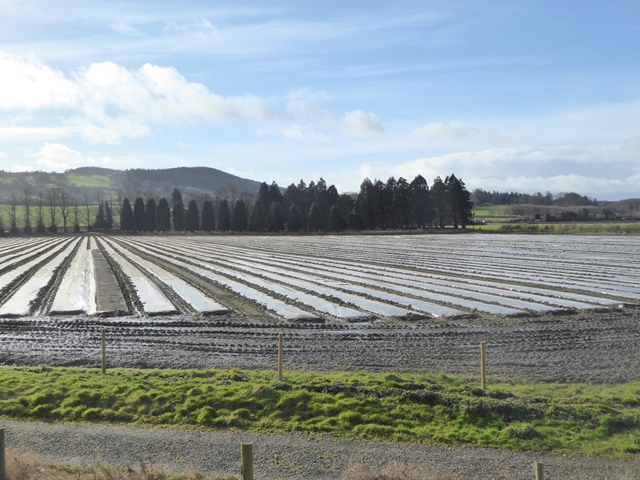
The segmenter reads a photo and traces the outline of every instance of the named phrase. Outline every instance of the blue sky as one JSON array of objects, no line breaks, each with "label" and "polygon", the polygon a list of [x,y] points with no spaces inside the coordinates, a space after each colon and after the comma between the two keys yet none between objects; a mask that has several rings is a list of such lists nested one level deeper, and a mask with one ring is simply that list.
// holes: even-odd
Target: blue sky
[{"label": "blue sky", "polygon": [[89,164],[114,168],[157,168],[207,165],[260,181],[276,181],[281,185],[323,177],[341,191],[356,190],[363,178],[413,177],[419,173],[429,180],[454,172],[471,188],[526,191],[577,192],[602,199],[640,197],[640,4],[636,1],[492,1],[152,2],[47,2],[0,0],[0,168],[6,170],[63,170]]}]

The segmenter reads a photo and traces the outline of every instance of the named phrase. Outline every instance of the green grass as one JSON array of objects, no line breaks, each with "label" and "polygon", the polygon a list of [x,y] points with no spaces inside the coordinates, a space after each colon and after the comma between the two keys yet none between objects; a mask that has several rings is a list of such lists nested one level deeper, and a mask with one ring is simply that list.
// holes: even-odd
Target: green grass
[{"label": "green grass", "polygon": [[17,419],[127,423],[273,432],[293,431],[328,434],[345,438],[491,446],[507,448],[630,457],[640,453],[640,383],[613,385],[551,384],[531,383],[522,385],[503,383],[490,385],[485,396],[477,387],[476,382],[442,374],[285,373],[286,383],[277,384],[274,371],[215,370],[195,371],[114,369],[103,375],[93,369],[0,367],[0,415]]},{"label": "green grass", "polygon": [[474,207],[474,211],[476,218],[481,217],[505,217],[510,218],[514,216],[506,212],[510,208],[506,205],[491,205],[489,206],[482,206]]},{"label": "green grass", "polygon": [[68,180],[70,184],[79,187],[87,187],[102,188],[111,186],[111,180],[109,176],[103,175],[68,175]]}]

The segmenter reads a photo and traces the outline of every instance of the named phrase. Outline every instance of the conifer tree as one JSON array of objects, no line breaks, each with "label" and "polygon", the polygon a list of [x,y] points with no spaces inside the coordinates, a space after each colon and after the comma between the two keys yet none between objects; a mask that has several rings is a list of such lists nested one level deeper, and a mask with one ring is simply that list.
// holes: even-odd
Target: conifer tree
[{"label": "conifer tree", "polygon": [[413,227],[424,227],[430,225],[433,219],[433,208],[431,202],[431,197],[427,181],[421,175],[417,175],[411,183],[410,186],[410,222]]},{"label": "conifer tree", "polygon": [[281,204],[275,201],[270,204],[270,218],[271,222],[270,226],[270,230],[274,232],[281,232],[284,228],[284,216],[282,212]]},{"label": "conifer tree", "polygon": [[185,217],[185,226],[187,231],[192,232],[196,231],[200,229],[200,223],[199,210],[197,204],[195,200],[190,200]]},{"label": "conifer tree", "polygon": [[120,227],[122,231],[131,231],[133,228],[133,215],[129,199],[125,197],[122,203],[120,221]]},{"label": "conifer tree", "polygon": [[329,219],[329,225],[331,231],[338,232],[343,231],[346,227],[346,222],[341,213],[339,209],[336,205],[333,205],[330,210]]},{"label": "conifer tree", "polygon": [[113,226],[113,215],[111,207],[109,203],[105,201],[104,203],[105,221],[105,229],[107,230],[111,230]]},{"label": "conifer tree", "polygon": [[208,232],[213,232],[216,228],[216,219],[212,200],[204,200],[201,215],[201,230]]},{"label": "conifer tree", "polygon": [[311,206],[308,216],[307,221],[307,230],[311,232],[318,231],[322,229],[322,221],[321,212],[319,206],[314,202]]},{"label": "conifer tree", "polygon": [[133,230],[137,232],[142,231],[144,226],[145,207],[144,202],[141,197],[137,197],[134,204],[133,213]]},{"label": "conifer tree", "polygon": [[143,228],[145,232],[154,232],[156,229],[156,204],[154,198],[149,198],[146,205],[144,218],[143,219]]},{"label": "conifer tree", "polygon": [[166,232],[171,230],[171,214],[168,202],[164,197],[160,199],[156,208],[156,229],[162,232]]},{"label": "conifer tree", "polygon": [[185,231],[185,210],[182,201],[178,201],[173,209],[173,227],[175,231],[180,232]]},{"label": "conifer tree", "polygon": [[100,202],[98,206],[98,210],[94,223],[94,228],[97,230],[101,230],[105,229],[106,224],[104,210],[104,203]]},{"label": "conifer tree", "polygon": [[237,200],[232,213],[231,222],[231,229],[234,231],[246,231],[248,226],[247,215],[247,211],[245,203],[242,199]]},{"label": "conifer tree", "polygon": [[218,213],[218,231],[227,231],[231,230],[231,214],[229,205],[227,200],[222,200],[220,203]]},{"label": "conifer tree", "polygon": [[265,227],[265,223],[264,214],[262,210],[261,204],[256,201],[256,202],[250,216],[249,221],[249,230],[255,232],[260,232],[264,231]]},{"label": "conifer tree", "polygon": [[287,225],[287,230],[293,232],[297,232],[303,229],[303,225],[302,216],[300,210],[294,202],[290,207]]}]

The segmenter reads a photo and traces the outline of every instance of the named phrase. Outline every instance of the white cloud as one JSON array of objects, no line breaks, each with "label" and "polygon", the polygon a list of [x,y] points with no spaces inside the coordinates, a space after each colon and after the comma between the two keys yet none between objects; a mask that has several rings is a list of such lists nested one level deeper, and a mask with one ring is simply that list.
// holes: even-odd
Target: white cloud
[{"label": "white cloud", "polygon": [[[61,72],[44,65],[33,59],[0,53],[0,109],[72,108],[77,112],[70,120],[88,140],[95,142],[115,143],[126,137],[135,138],[150,134],[150,123],[176,124],[203,121],[251,120],[266,123],[275,119],[275,113],[267,103],[253,95],[225,97],[211,92],[203,84],[190,82],[174,68],[156,66],[148,63],[136,70],[131,70],[111,62],[95,63],[74,73],[68,78]],[[59,138],[67,135],[72,131],[61,128],[45,130],[41,128],[29,130],[25,127],[9,129],[0,129],[0,136],[22,139],[45,138]]]},{"label": "white cloud", "polygon": [[480,135],[482,132],[472,125],[461,122],[453,121],[447,124],[440,122],[428,123],[413,130],[413,134],[417,137],[422,139],[431,137],[451,139],[460,139]]},{"label": "white cloud", "polygon": [[351,135],[365,135],[377,133],[384,133],[385,130],[378,116],[372,113],[361,111],[363,110],[355,110],[345,114],[343,117],[332,120],[331,123],[335,124],[345,133]]},{"label": "white cloud", "polygon": [[63,73],[41,64],[37,59],[16,57],[6,53],[0,52],[0,109],[33,109],[57,107],[75,107],[80,93],[76,84],[65,77]]},{"label": "white cloud", "polygon": [[84,162],[82,155],[77,151],[72,149],[65,145],[57,143],[46,143],[34,156],[38,157],[38,163],[43,162],[42,164],[49,162],[57,162],[72,163],[80,165]]},{"label": "white cloud", "polygon": [[45,140],[62,138],[72,135],[75,129],[68,127],[0,127],[0,140]]},{"label": "white cloud", "polygon": [[618,179],[586,176],[577,174],[529,177],[521,176],[511,176],[503,178],[492,177],[479,179],[472,179],[468,183],[481,182],[482,188],[489,190],[512,190],[522,192],[548,191],[557,192],[576,192],[583,193],[602,192],[599,194],[612,194],[637,192],[637,186],[640,181],[640,173],[622,179]]}]

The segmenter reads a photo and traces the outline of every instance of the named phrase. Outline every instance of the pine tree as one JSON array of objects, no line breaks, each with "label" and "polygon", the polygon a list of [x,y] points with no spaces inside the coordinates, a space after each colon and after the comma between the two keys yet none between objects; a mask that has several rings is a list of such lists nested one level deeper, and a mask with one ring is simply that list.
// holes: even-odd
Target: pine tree
[{"label": "pine tree", "polygon": [[120,222],[120,229],[123,231],[131,231],[133,228],[133,215],[129,199],[125,197],[123,201],[121,209]]},{"label": "pine tree", "polygon": [[290,207],[287,225],[287,230],[293,232],[297,232],[303,229],[303,225],[302,216],[300,210],[294,202]]},{"label": "pine tree", "polygon": [[446,178],[445,183],[448,192],[449,206],[449,214],[455,229],[457,229],[459,224],[463,228],[472,222],[473,202],[471,202],[469,193],[466,189],[463,181],[457,178],[452,174]]},{"label": "pine tree", "polygon": [[105,201],[104,203],[105,219],[105,229],[110,231],[113,227],[113,217],[112,210],[109,203]]},{"label": "pine tree", "polygon": [[431,224],[434,215],[431,203],[431,198],[429,188],[426,180],[421,175],[417,175],[411,183],[410,186],[410,222],[413,227],[424,227]]},{"label": "pine tree", "polygon": [[322,229],[322,223],[321,212],[319,206],[314,202],[311,206],[307,219],[307,231],[313,232],[318,231]]},{"label": "pine tree", "polygon": [[338,232],[343,231],[346,227],[346,222],[341,213],[339,209],[336,205],[333,205],[330,210],[329,219],[329,224],[331,231]]},{"label": "pine tree", "polygon": [[105,222],[104,208],[104,204],[101,202],[98,207],[98,211],[94,222],[94,228],[98,230],[102,230],[105,228],[106,220]]},{"label": "pine tree", "polygon": [[411,192],[409,184],[402,176],[396,182],[392,198],[392,208],[395,227],[408,228],[410,221],[410,214]]},{"label": "pine tree", "polygon": [[448,193],[445,185],[441,178],[437,176],[432,185],[431,192],[432,203],[434,210],[434,216],[436,224],[439,228],[444,228],[447,219],[448,211]]},{"label": "pine tree", "polygon": [[145,232],[154,232],[156,229],[156,204],[154,198],[149,198],[146,205],[144,218],[143,219],[143,228]]},{"label": "pine tree", "polygon": [[196,231],[200,229],[200,225],[199,210],[197,204],[195,200],[190,200],[185,217],[185,222],[186,230],[190,232]]},{"label": "pine tree", "polygon": [[256,202],[250,216],[249,221],[249,230],[255,232],[260,232],[264,231],[265,227],[265,216],[262,210],[261,203]]},{"label": "pine tree", "polygon": [[246,231],[248,226],[247,223],[247,211],[246,206],[243,200],[239,198],[236,202],[234,207],[231,219],[231,229],[234,231]]},{"label": "pine tree", "polygon": [[222,200],[220,203],[218,213],[218,230],[223,231],[227,231],[231,230],[231,214],[229,205],[227,200]]},{"label": "pine tree", "polygon": [[173,226],[175,231],[180,232],[185,231],[185,211],[183,203],[179,200],[173,208]]},{"label": "pine tree", "polygon": [[212,200],[205,200],[203,203],[202,213],[201,215],[202,219],[201,224],[201,229],[206,232],[212,232],[215,228],[215,215]]},{"label": "pine tree", "polygon": [[168,202],[164,197],[160,199],[156,208],[156,229],[162,232],[166,232],[171,230],[171,214]]},{"label": "pine tree", "polygon": [[175,187],[171,195],[172,207],[176,208],[174,207],[179,203],[183,203],[181,192],[176,188]]},{"label": "pine tree", "polygon": [[142,231],[144,226],[145,206],[143,201],[141,197],[137,197],[134,204],[133,213],[133,230],[137,232]]},{"label": "pine tree", "polygon": [[348,228],[351,230],[359,231],[365,229],[365,223],[361,216],[354,210],[348,214],[346,219]]},{"label": "pine tree", "polygon": [[281,204],[275,201],[270,204],[270,220],[271,218],[270,230],[274,232],[279,232],[283,230],[285,221],[284,216],[282,212]]}]

